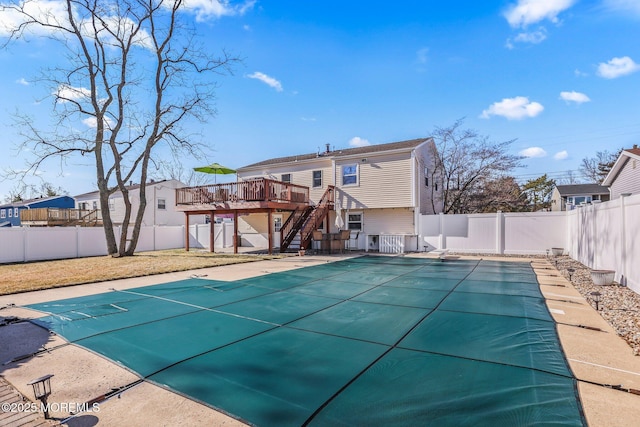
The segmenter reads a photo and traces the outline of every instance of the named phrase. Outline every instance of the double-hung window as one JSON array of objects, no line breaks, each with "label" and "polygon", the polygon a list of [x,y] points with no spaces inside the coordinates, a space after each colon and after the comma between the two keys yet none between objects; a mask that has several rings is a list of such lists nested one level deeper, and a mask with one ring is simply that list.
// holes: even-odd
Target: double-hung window
[{"label": "double-hung window", "polygon": [[281,177],[281,182],[290,183],[291,183],[291,174],[289,173],[287,174],[282,174]]},{"label": "double-hung window", "polygon": [[318,171],[313,171],[313,178],[312,187],[315,188],[321,188],[322,186],[322,171],[320,170],[316,170]]},{"label": "double-hung window", "polygon": [[357,231],[361,231],[363,223],[362,218],[363,214],[361,213],[351,213],[351,211],[348,215],[347,228],[350,230]]},{"label": "double-hung window", "polygon": [[342,186],[351,185],[358,185],[358,164],[350,164],[342,167]]}]

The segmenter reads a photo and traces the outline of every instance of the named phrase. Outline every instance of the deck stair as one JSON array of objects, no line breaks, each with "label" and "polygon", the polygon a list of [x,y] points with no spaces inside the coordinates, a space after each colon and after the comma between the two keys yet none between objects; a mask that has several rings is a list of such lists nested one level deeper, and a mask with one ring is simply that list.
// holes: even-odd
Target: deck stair
[{"label": "deck stair", "polygon": [[334,200],[335,186],[329,186],[317,204],[313,206],[307,206],[295,210],[284,223],[280,231],[281,237],[280,252],[295,251],[302,249],[307,249],[310,247],[313,233],[328,216],[330,210],[334,209]]}]

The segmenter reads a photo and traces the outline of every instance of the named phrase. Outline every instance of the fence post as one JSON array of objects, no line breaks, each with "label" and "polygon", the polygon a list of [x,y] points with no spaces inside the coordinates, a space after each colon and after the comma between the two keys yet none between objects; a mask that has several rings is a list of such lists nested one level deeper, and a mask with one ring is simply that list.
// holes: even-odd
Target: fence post
[{"label": "fence post", "polygon": [[22,235],[23,237],[23,262],[26,262],[27,260],[27,239],[28,241],[27,234],[27,230],[31,227],[22,227],[23,231]]},{"label": "fence post", "polygon": [[80,258],[80,226],[78,225],[75,226],[76,236],[76,258]]},{"label": "fence post", "polygon": [[503,231],[504,219],[504,215],[500,209],[496,213],[496,253],[501,256],[504,252],[503,237],[504,239]]},{"label": "fence post", "polygon": [[626,198],[631,194],[625,193],[620,195],[621,222],[621,249],[620,251],[622,272],[620,278],[620,284],[626,287],[627,283],[627,265],[626,230]]},{"label": "fence post", "polygon": [[446,237],[444,227],[444,213],[440,212],[439,215],[440,224],[439,229],[440,232],[438,241],[438,245],[439,245],[438,249],[445,249],[446,243]]}]

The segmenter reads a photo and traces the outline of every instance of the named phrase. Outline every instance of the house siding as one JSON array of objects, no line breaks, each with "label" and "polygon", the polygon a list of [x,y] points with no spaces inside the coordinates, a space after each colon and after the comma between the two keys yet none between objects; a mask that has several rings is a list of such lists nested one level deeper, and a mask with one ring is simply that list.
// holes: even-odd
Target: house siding
[{"label": "house siding", "polygon": [[[291,183],[294,184],[309,187],[309,197],[312,202],[316,203],[319,201],[329,185],[334,185],[332,161],[327,158],[321,158],[311,162],[307,161],[298,163],[291,163],[280,165],[273,165],[263,170],[251,171],[239,174],[239,176],[242,180],[246,180],[254,178],[265,178],[280,181],[283,174],[291,174]],[[313,188],[313,171],[322,170],[322,187]]]},{"label": "house siding", "polygon": [[[143,218],[142,225],[183,225],[185,222],[184,213],[175,210],[175,189],[185,186],[180,181],[174,180],[170,180],[147,184],[146,191],[147,206]],[[111,197],[113,208],[110,212],[114,225],[118,225],[122,224],[125,214],[125,204],[121,192],[116,192]],[[92,210],[94,201],[96,205],[96,209],[100,210],[101,206],[99,198],[99,194],[96,192],[83,195],[76,196],[76,208],[79,209],[82,203],[86,203],[87,209]],[[140,204],[139,188],[136,188],[129,191],[129,196],[132,206],[131,222],[135,221]],[[166,210],[161,210],[157,209],[157,199],[165,199]],[[191,224],[201,223],[205,221],[203,216],[192,217],[190,219]]]},{"label": "house siding", "polygon": [[[343,209],[385,208],[410,207],[414,205],[412,195],[412,160],[409,153],[391,154],[383,156],[367,155],[362,158],[342,159],[336,160],[336,178],[337,186],[341,191],[340,196]],[[358,164],[358,184],[342,186],[342,175],[344,166]]]},{"label": "house siding", "polygon": [[371,209],[363,210],[363,232],[366,234],[415,234],[415,229],[414,222],[415,218],[413,209],[407,208],[394,208],[392,209]]},{"label": "house siding", "polygon": [[640,160],[632,158],[628,158],[624,165],[615,179],[610,188],[611,192],[611,198],[613,199],[617,198],[626,193],[636,194],[640,194]]},{"label": "house siding", "polygon": [[420,209],[419,213],[424,215],[433,214],[442,205],[440,193],[435,190],[434,180],[430,175],[428,183],[425,180],[425,167],[431,172],[435,167],[435,161],[431,155],[435,150],[435,145],[433,141],[429,141],[415,149],[415,157],[417,172],[417,180],[416,184],[419,201],[419,205]]}]

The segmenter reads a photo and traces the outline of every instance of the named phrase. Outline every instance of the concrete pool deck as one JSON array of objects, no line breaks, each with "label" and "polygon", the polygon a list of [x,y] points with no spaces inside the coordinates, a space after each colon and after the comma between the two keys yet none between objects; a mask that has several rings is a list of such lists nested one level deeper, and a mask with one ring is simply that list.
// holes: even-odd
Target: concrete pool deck
[{"label": "concrete pool deck", "polygon": [[[244,424],[209,407],[147,382],[136,383],[138,376],[98,355],[74,345],[66,345],[65,341],[28,322],[22,322],[0,328],[0,374],[26,397],[33,398],[28,381],[53,372],[51,403],[58,403],[51,415],[61,420],[69,416],[69,409],[105,395],[112,396],[99,404],[99,411],[82,413],[64,425],[75,426],[114,425],[216,425],[232,426]],[[640,389],[640,358],[633,356],[630,348],[559,272],[546,259],[506,258],[482,256],[488,260],[517,261],[531,261],[553,317],[558,323],[558,331],[565,354],[576,377],[581,380],[578,386],[587,422],[592,426],[635,426],[640,418],[640,396],[584,382],[613,384],[632,389]],[[0,307],[16,304],[0,311],[0,317],[40,318],[41,313],[19,307],[24,305],[105,292],[112,288],[124,289],[185,279],[195,274],[218,280],[235,280],[343,259],[345,256],[305,256],[210,268],[192,271],[105,282],[19,294],[0,296]],[[9,363],[5,362],[40,350],[44,347],[49,350],[32,357]],[[587,329],[568,325],[581,325],[602,330]],[[406,256],[435,257],[432,255],[416,254]],[[0,425],[12,425],[4,422],[0,411]],[[477,259],[481,257],[459,257],[466,259]],[[120,389],[133,384],[129,389]]]}]

